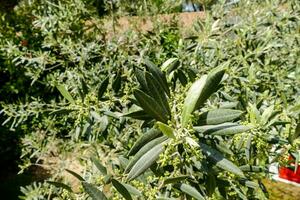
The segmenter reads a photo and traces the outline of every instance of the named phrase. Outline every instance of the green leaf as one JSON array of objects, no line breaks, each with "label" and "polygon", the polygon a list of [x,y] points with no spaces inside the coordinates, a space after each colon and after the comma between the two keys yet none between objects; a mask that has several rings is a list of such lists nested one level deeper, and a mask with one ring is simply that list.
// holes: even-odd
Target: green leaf
[{"label": "green leaf", "polygon": [[271,106],[265,109],[263,113],[262,112],[261,120],[260,124],[262,125],[266,125],[272,115],[274,109],[274,105]]},{"label": "green leaf", "polygon": [[179,65],[179,61],[178,58],[171,58],[169,59],[162,64],[161,69],[161,70],[169,73],[175,69],[173,68],[175,68]]},{"label": "green leaf", "polygon": [[45,181],[48,183],[55,186],[55,187],[64,189],[70,192],[73,192],[70,186],[67,185],[63,183],[59,182],[49,181]]},{"label": "green leaf", "polygon": [[122,155],[118,157],[120,166],[122,169],[125,169],[129,162],[129,160],[123,156]]},{"label": "green leaf", "polygon": [[91,157],[91,161],[94,163],[97,168],[103,175],[107,175],[107,171],[106,167],[103,166],[99,161],[99,160],[94,157]]},{"label": "green leaf", "polygon": [[121,116],[122,118],[122,113],[109,111],[110,110],[106,110],[102,113],[105,115],[113,118],[120,119]]},{"label": "green leaf", "polygon": [[291,139],[292,142],[296,139],[300,137],[300,122],[299,122],[296,127],[295,131],[292,137],[292,141]]},{"label": "green leaf", "polygon": [[176,139],[175,138],[174,131],[171,127],[166,124],[159,122],[155,123],[157,124],[161,132],[170,138]]},{"label": "green leaf", "polygon": [[98,100],[100,100],[103,96],[105,92],[107,89],[109,82],[109,76],[107,76],[101,83],[98,90]]},{"label": "green leaf", "polygon": [[117,93],[118,93],[121,87],[121,80],[122,82],[121,74],[122,73],[118,72],[112,84],[112,87],[116,94]]},{"label": "green leaf", "polygon": [[199,109],[210,96],[219,89],[219,85],[222,79],[225,72],[225,69],[222,67],[212,71],[208,76],[204,75],[198,80],[193,83],[188,92],[184,102],[182,116],[182,126],[186,126],[189,121],[192,114],[195,110]]},{"label": "green leaf", "polygon": [[136,98],[140,105],[146,113],[147,113],[157,120],[166,123],[168,120],[168,116],[166,112],[164,110],[157,102],[157,101],[150,96],[146,94],[140,90],[135,90],[134,93],[135,98]]},{"label": "green leaf", "polygon": [[122,183],[124,187],[128,190],[128,192],[136,196],[141,196],[142,194],[139,190],[132,186],[128,184]]},{"label": "green leaf", "polygon": [[150,150],[143,155],[134,165],[130,171],[127,177],[128,182],[129,181],[132,180],[137,177],[144,172],[158,159],[160,154],[164,151],[164,147],[163,144],[159,144],[155,146]]},{"label": "green leaf", "polygon": [[68,169],[66,169],[67,172],[71,174],[79,180],[81,181],[85,181],[80,175],[73,171]]},{"label": "green leaf", "polygon": [[168,115],[169,116],[171,115],[170,106],[169,108],[168,100],[164,91],[160,86],[158,82],[150,73],[146,72],[145,76],[147,84],[149,90],[148,94],[154,98],[164,110]]},{"label": "green leaf", "polygon": [[94,111],[92,111],[90,112],[91,116],[96,120],[94,121],[101,121],[102,119],[100,115],[96,112]]},{"label": "green leaf", "polygon": [[229,155],[234,155],[234,153],[230,150],[229,145],[226,144],[220,141],[218,142],[220,143],[216,144],[216,147],[219,151]]},{"label": "green leaf", "polygon": [[300,156],[300,152],[299,150],[297,156],[295,156],[295,166],[294,173],[298,173],[297,172],[299,165]]},{"label": "green leaf", "polygon": [[145,76],[145,72],[137,68],[135,70],[135,75],[143,91],[145,91],[147,93],[149,90],[147,85]]},{"label": "green leaf", "polygon": [[250,135],[247,140],[246,145],[245,152],[246,158],[248,162],[250,161],[251,153],[251,147],[252,135]]},{"label": "green leaf", "polygon": [[123,115],[125,117],[129,117],[134,119],[143,120],[148,120],[154,118],[148,115],[150,114],[148,114],[143,110],[136,110],[138,111],[134,111]]},{"label": "green leaf", "polygon": [[97,127],[100,129],[98,129],[100,133],[104,132],[107,128],[110,122],[109,123],[109,118],[105,115],[101,117],[100,125]]},{"label": "green leaf", "polygon": [[241,177],[244,177],[244,175],[240,168],[224,157],[221,153],[207,145],[202,143],[200,143],[200,148],[201,146],[202,151],[210,160],[212,162],[218,167],[225,170],[237,175]]},{"label": "green leaf", "polygon": [[238,195],[240,199],[244,200],[248,200],[248,199],[241,189],[236,187],[237,186],[233,185],[233,189],[235,190]]},{"label": "green leaf", "polygon": [[214,175],[212,174],[208,174],[206,184],[206,188],[208,196],[210,196],[211,197],[215,191],[217,185],[216,184],[216,179]]},{"label": "green leaf", "polygon": [[232,123],[222,123],[224,124],[214,125],[196,126],[194,128],[195,131],[201,133],[205,135],[232,135],[245,132],[251,129],[251,127],[250,126],[240,125]]},{"label": "green leaf", "polygon": [[200,147],[198,143],[192,138],[187,136],[186,138],[185,136],[185,140],[192,148],[199,147]]},{"label": "green leaf", "polygon": [[259,184],[258,184],[255,182],[247,180],[244,180],[240,181],[241,183],[250,188],[257,189],[259,188]]},{"label": "green leaf", "polygon": [[261,118],[260,112],[259,111],[256,106],[256,105],[249,103],[248,102],[248,107],[247,109],[250,117],[250,121],[252,124],[256,124],[260,122]]},{"label": "green leaf", "polygon": [[187,94],[183,105],[182,118],[182,126],[186,126],[193,112],[201,107],[204,103],[211,95],[212,94],[218,90],[219,86],[225,72],[225,69],[222,67],[212,71],[208,76],[204,75],[198,80],[193,83],[189,90]]},{"label": "green leaf", "polygon": [[169,97],[170,95],[170,93],[167,81],[165,76],[163,72],[156,66],[155,65],[154,63],[147,59],[144,59],[144,62],[148,68],[149,71],[153,76],[160,84],[161,86],[164,90]]},{"label": "green leaf", "polygon": [[109,174],[105,176],[104,175],[103,182],[106,184],[110,184],[111,183],[112,175],[113,174]]},{"label": "green leaf", "polygon": [[185,184],[179,184],[175,185],[175,187],[180,189],[183,192],[194,198],[198,200],[205,200],[205,198],[193,187],[189,185]]},{"label": "green leaf", "polygon": [[158,130],[154,128],[151,129],[145,133],[138,139],[130,150],[128,154],[128,156],[134,155],[137,152],[146,144],[153,140],[154,139],[162,135],[161,131]]},{"label": "green leaf", "polygon": [[183,71],[181,70],[177,70],[177,76],[179,79],[180,83],[184,86],[186,86],[188,82],[187,78]]},{"label": "green leaf", "polygon": [[188,77],[190,80],[190,81],[194,82],[194,81],[197,76],[197,70],[193,68],[189,68],[189,67],[185,69],[186,74],[187,72]]},{"label": "green leaf", "polygon": [[104,195],[102,191],[101,191],[93,185],[84,181],[83,180],[82,185],[84,189],[93,200],[105,200],[107,199],[105,195]]},{"label": "green leaf", "polygon": [[198,125],[212,125],[219,124],[227,122],[230,122],[240,117],[243,113],[242,111],[230,109],[218,109],[210,111],[201,114],[199,117],[197,124]]},{"label": "green leaf", "polygon": [[162,143],[168,139],[168,137],[166,136],[161,136],[163,137],[156,138],[152,140],[143,146],[135,155],[130,161],[128,165],[125,170],[125,173],[129,172],[129,171],[136,163],[140,158],[148,152],[155,146]]},{"label": "green leaf", "polygon": [[177,183],[182,181],[185,180],[191,176],[185,175],[181,175],[183,176],[179,176],[170,178],[166,178],[163,182],[164,185],[173,183]]},{"label": "green leaf", "polygon": [[86,83],[83,79],[81,79],[82,89],[82,91],[85,98],[86,94],[88,94],[88,87]]},{"label": "green leaf", "polygon": [[126,187],[121,183],[115,179],[112,179],[112,184],[121,195],[127,200],[132,200],[132,198]]},{"label": "green leaf", "polygon": [[69,93],[64,85],[59,85],[55,87],[57,87],[57,88],[64,98],[68,100],[71,104],[75,104],[75,102],[70,93]]},{"label": "green leaf", "polygon": [[233,102],[221,102],[219,107],[222,109],[230,109],[237,108],[237,107],[239,104],[239,102],[237,101]]},{"label": "green leaf", "polygon": [[184,102],[182,114],[182,125],[185,126],[186,126],[191,116],[192,112],[193,112],[197,109],[197,105],[198,99],[199,99],[206,82],[207,76],[205,75],[198,80],[193,83],[188,92],[186,98]]}]

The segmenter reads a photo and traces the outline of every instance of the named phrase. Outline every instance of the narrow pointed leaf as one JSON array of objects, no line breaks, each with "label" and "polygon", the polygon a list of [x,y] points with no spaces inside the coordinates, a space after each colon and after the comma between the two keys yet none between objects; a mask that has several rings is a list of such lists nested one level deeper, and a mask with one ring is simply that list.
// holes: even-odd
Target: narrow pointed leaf
[{"label": "narrow pointed leaf", "polygon": [[206,188],[208,196],[212,196],[215,191],[217,185],[216,184],[216,179],[214,175],[212,174],[208,174],[206,184]]},{"label": "narrow pointed leaf", "polygon": [[241,189],[236,187],[237,186],[233,186],[233,188],[236,192],[238,195],[240,199],[244,200],[248,200],[248,199]]},{"label": "narrow pointed leaf", "polygon": [[170,138],[171,138],[175,139],[174,132],[174,130],[169,126],[163,123],[159,122],[155,123],[157,124],[161,132]]},{"label": "narrow pointed leaf", "polygon": [[181,84],[184,86],[186,86],[188,82],[188,80],[186,76],[183,72],[182,70],[177,70],[177,75]]},{"label": "narrow pointed leaf", "polygon": [[197,76],[196,73],[197,75],[197,70],[193,68],[186,68],[186,71],[184,72],[186,72],[188,76],[190,81],[194,82],[194,81]]},{"label": "narrow pointed leaf", "polygon": [[135,71],[135,75],[143,91],[147,92],[149,91],[148,88],[146,81],[145,75],[144,71],[140,70],[141,69],[136,69]]},{"label": "narrow pointed leaf", "polygon": [[195,131],[198,132],[202,133],[206,135],[232,135],[245,132],[251,129],[251,127],[249,126],[241,125],[230,123],[222,123],[224,124],[214,125],[196,126],[194,128]]},{"label": "narrow pointed leaf", "polygon": [[237,107],[239,103],[240,102],[237,101],[233,102],[224,102],[220,103],[220,108],[223,109],[230,109],[237,108]]},{"label": "narrow pointed leaf", "polygon": [[56,187],[64,189],[70,192],[73,192],[71,187],[65,184],[60,182],[48,181],[46,182],[48,183],[55,186]]},{"label": "narrow pointed leaf", "polygon": [[176,63],[179,63],[178,58],[171,58],[169,59],[162,64],[161,69],[161,70],[169,73],[174,70],[175,66],[176,68]]},{"label": "narrow pointed leaf", "polygon": [[169,116],[171,115],[170,106],[169,108],[168,100],[164,91],[160,86],[158,82],[150,73],[146,72],[145,76],[147,84],[149,90],[148,94],[154,98],[160,105],[168,115]]},{"label": "narrow pointed leaf", "polygon": [[130,193],[136,196],[141,196],[142,194],[139,190],[132,186],[128,184],[122,183],[124,186],[128,191]]},{"label": "narrow pointed leaf", "polygon": [[237,175],[241,177],[244,177],[244,175],[240,168],[230,161],[224,157],[221,153],[207,145],[202,143],[200,143],[200,147],[201,147],[203,153],[209,158],[211,162],[215,163],[217,167],[218,167],[225,170]]},{"label": "narrow pointed leaf", "polygon": [[107,171],[106,167],[103,166],[99,161],[99,160],[94,157],[92,157],[91,160],[97,168],[103,175],[107,175]]},{"label": "narrow pointed leaf", "polygon": [[183,126],[187,125],[188,122],[191,116],[193,111],[195,111],[197,106],[197,102],[200,97],[202,91],[205,85],[207,77],[208,76],[204,75],[198,80],[193,83],[188,92],[185,100],[184,103],[182,115],[182,124]]},{"label": "narrow pointed leaf", "polygon": [[245,151],[246,158],[248,162],[249,162],[251,155],[251,147],[252,135],[250,135],[247,140]]},{"label": "narrow pointed leaf", "polygon": [[94,121],[101,121],[102,119],[100,115],[96,112],[94,111],[92,111],[90,112],[91,116],[96,120]]},{"label": "narrow pointed leaf", "polygon": [[181,191],[196,199],[197,200],[205,200],[205,198],[200,194],[198,190],[197,190],[193,187],[189,185],[185,184],[180,184],[175,186],[175,187],[179,188]]},{"label": "narrow pointed leaf", "polygon": [[104,195],[102,191],[101,191],[97,188],[91,184],[84,181],[83,180],[82,185],[84,189],[89,195],[93,200],[105,200],[107,199],[105,195]]},{"label": "narrow pointed leaf", "polygon": [[122,169],[125,169],[129,162],[129,160],[123,156],[122,155],[118,157],[120,166]]},{"label": "narrow pointed leaf", "polygon": [[261,118],[260,112],[259,111],[256,106],[256,105],[249,103],[248,104],[248,109],[247,109],[249,113],[250,118],[250,122],[253,124],[255,124],[259,122],[260,122]]},{"label": "narrow pointed leaf", "polygon": [[107,89],[109,82],[109,76],[107,76],[101,83],[98,90],[98,100],[100,100],[103,96],[105,92]]},{"label": "narrow pointed leaf", "polygon": [[259,188],[259,184],[258,184],[255,182],[247,180],[243,180],[242,182],[241,180],[241,183],[250,188],[257,189]]},{"label": "narrow pointed leaf", "polygon": [[198,80],[193,83],[188,92],[184,102],[182,116],[182,126],[186,126],[193,112],[201,107],[205,102],[211,95],[212,94],[218,90],[219,86],[225,72],[224,68],[218,68],[210,73],[210,74],[206,76],[206,75],[203,76]]},{"label": "narrow pointed leaf", "polygon": [[73,98],[70,93],[69,93],[64,85],[60,85],[56,86],[57,88],[64,98],[68,100],[71,104],[75,104],[75,102]]},{"label": "narrow pointed leaf", "polygon": [[159,137],[152,140],[143,146],[135,155],[130,161],[128,165],[125,170],[125,173],[129,172],[130,169],[137,163],[140,158],[148,152],[155,146],[162,143],[168,139],[168,137],[166,136],[161,136],[163,137]]},{"label": "narrow pointed leaf", "polygon": [[118,93],[121,88],[122,80],[121,74],[118,72],[112,84],[112,87],[116,94],[117,93]]},{"label": "narrow pointed leaf", "polygon": [[129,117],[135,119],[142,120],[146,120],[153,119],[153,117],[152,117],[143,110],[136,110],[138,111],[134,111],[123,115],[125,117]]},{"label": "narrow pointed leaf", "polygon": [[82,90],[84,97],[85,97],[88,92],[88,87],[85,81],[82,79],[81,82],[82,86]]},{"label": "narrow pointed leaf", "polygon": [[272,115],[272,114],[274,110],[274,105],[271,106],[265,109],[263,113],[262,112],[261,121],[261,125],[265,125],[269,120]]},{"label": "narrow pointed leaf", "polygon": [[199,147],[199,145],[193,138],[189,137],[185,137],[185,141],[193,148],[195,147]]},{"label": "narrow pointed leaf", "polygon": [[80,175],[73,171],[68,169],[66,169],[67,172],[71,174],[79,180],[81,181],[85,181]]},{"label": "narrow pointed leaf", "polygon": [[132,200],[132,198],[129,192],[125,186],[121,183],[115,179],[112,179],[112,184],[121,195],[127,200]]},{"label": "narrow pointed leaf", "polygon": [[164,150],[163,144],[159,144],[155,146],[141,157],[134,165],[130,171],[127,177],[128,182],[129,181],[137,177],[148,169],[159,157],[159,156]]},{"label": "narrow pointed leaf", "polygon": [[296,127],[295,131],[292,137],[292,142],[296,139],[300,137],[300,122],[299,122]]},{"label": "narrow pointed leaf", "polygon": [[145,145],[156,138],[163,135],[162,134],[161,131],[158,130],[154,128],[151,129],[145,133],[138,139],[130,150],[128,154],[128,156],[134,155],[137,152]]},{"label": "narrow pointed leaf", "polygon": [[156,100],[151,97],[143,92],[139,90],[135,90],[134,93],[135,98],[136,98],[140,105],[146,113],[147,113],[157,120],[165,123],[168,121],[168,117],[163,108],[158,104]]},{"label": "narrow pointed leaf", "polygon": [[154,63],[147,59],[144,59],[144,62],[148,68],[150,73],[155,77],[160,84],[161,86],[164,90],[169,97],[170,95],[170,93],[167,81],[164,73],[156,66],[155,65]]},{"label": "narrow pointed leaf", "polygon": [[243,113],[242,111],[230,109],[218,109],[210,111],[201,114],[199,117],[197,124],[198,125],[212,125],[219,124],[227,122],[230,122],[240,117]]},{"label": "narrow pointed leaf", "polygon": [[166,178],[163,182],[164,185],[169,184],[173,183],[172,184],[180,182],[184,180],[185,180],[191,176],[185,175],[181,175],[183,176],[179,176],[170,178]]},{"label": "narrow pointed leaf", "polygon": [[110,184],[111,182],[112,176],[113,175],[109,174],[105,176],[104,175],[103,182],[106,184]]},{"label": "narrow pointed leaf", "polygon": [[234,154],[226,144],[222,142],[219,142],[219,144],[216,144],[216,148],[221,152],[229,155],[234,155]]}]

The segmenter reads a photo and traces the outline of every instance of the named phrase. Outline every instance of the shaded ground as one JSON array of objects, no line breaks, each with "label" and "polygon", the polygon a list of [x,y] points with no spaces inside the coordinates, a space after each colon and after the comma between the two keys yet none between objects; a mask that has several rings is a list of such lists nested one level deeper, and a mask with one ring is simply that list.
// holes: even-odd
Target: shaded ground
[{"label": "shaded ground", "polygon": [[12,172],[8,172],[5,176],[0,177],[0,191],[1,197],[0,199],[15,200],[19,199],[20,194],[21,196],[20,188],[21,186],[25,186],[30,184],[35,181],[42,181],[49,177],[50,175],[47,171],[40,167],[31,167],[28,171],[22,174],[17,174]]},{"label": "shaded ground", "polygon": [[263,182],[269,192],[270,196],[270,200],[296,200],[300,199],[300,187],[298,187],[293,185],[280,182],[277,182],[270,180],[265,179]]}]

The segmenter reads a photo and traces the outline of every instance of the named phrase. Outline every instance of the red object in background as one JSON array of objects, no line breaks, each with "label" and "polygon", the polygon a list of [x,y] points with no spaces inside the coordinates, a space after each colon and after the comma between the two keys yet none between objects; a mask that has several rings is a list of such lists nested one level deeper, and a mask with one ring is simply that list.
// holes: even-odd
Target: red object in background
[{"label": "red object in background", "polygon": [[[279,177],[284,179],[298,183],[300,183],[300,165],[299,165],[296,171],[296,173],[294,170],[287,167],[279,167]],[[289,158],[289,160],[293,161],[289,164],[292,166],[295,166],[294,160],[291,155]]]},{"label": "red object in background", "polygon": [[28,46],[28,40],[22,40],[21,43],[22,46]]}]

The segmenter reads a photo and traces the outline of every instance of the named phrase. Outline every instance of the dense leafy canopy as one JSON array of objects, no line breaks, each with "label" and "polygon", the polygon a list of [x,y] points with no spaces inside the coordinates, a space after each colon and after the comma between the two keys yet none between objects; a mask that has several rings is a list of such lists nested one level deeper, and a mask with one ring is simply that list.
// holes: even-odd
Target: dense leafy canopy
[{"label": "dense leafy canopy", "polygon": [[[34,165],[41,165],[50,170],[51,174],[48,181],[37,183],[22,188],[22,198],[42,199],[46,198],[73,199],[85,199],[89,196],[93,199],[172,199],[176,198],[187,199],[262,199],[269,198],[260,180],[268,175],[267,169],[270,164],[279,160],[278,149],[299,153],[300,75],[300,37],[299,33],[300,13],[299,3],[295,0],[287,1],[199,1],[199,6],[206,11],[205,19],[196,21],[190,30],[183,30],[176,17],[168,23],[153,17],[153,30],[144,32],[127,30],[121,34],[117,31],[117,19],[125,15],[151,15],[181,11],[181,1],[116,1],[68,0],[56,1],[22,0],[14,9],[6,12],[1,10],[0,29],[0,114],[1,132],[18,135],[22,152],[19,168],[22,172]],[[0,155],[7,155],[0,144]],[[106,27],[112,21],[114,31]],[[74,185],[74,177],[79,184]],[[7,143],[5,137],[1,143]]]}]

